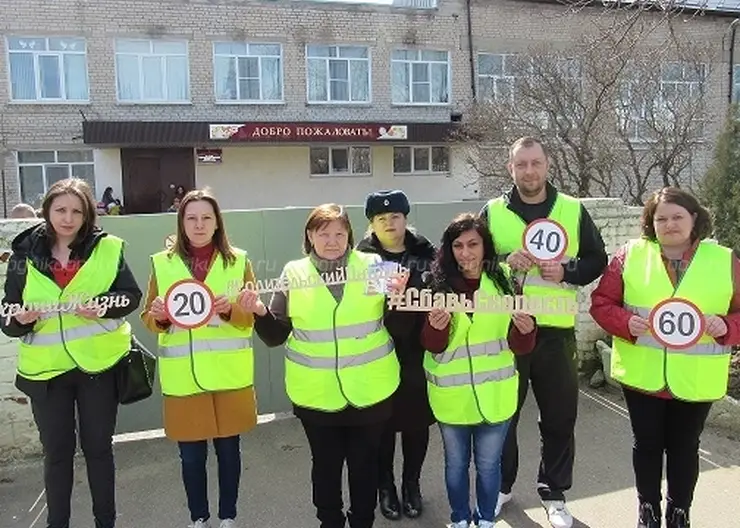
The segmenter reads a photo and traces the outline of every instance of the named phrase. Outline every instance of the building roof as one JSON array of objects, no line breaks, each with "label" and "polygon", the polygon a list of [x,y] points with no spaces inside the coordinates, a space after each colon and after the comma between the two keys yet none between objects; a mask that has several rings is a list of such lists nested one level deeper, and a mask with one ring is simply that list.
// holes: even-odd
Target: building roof
[{"label": "building roof", "polygon": [[[635,3],[650,4],[656,9],[663,10],[685,10],[708,13],[719,15],[732,15],[740,17],[740,0],[592,0],[588,1],[578,0],[576,5],[583,6],[587,4],[610,6],[628,6]],[[568,5],[562,0],[517,0],[522,1],[549,3],[556,3],[560,5]]]}]

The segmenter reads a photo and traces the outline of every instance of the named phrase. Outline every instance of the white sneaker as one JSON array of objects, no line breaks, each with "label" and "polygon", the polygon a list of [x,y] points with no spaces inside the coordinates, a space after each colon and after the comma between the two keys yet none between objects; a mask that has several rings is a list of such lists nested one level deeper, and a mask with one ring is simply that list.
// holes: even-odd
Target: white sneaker
[{"label": "white sneaker", "polygon": [[219,528],[236,528],[236,524],[235,520],[231,519],[226,519],[222,520],[219,526]]},{"label": "white sneaker", "polygon": [[210,528],[210,522],[207,520],[205,521],[200,519],[189,525],[189,528]]},{"label": "white sneaker", "polygon": [[496,505],[494,517],[498,517],[504,504],[510,501],[512,497],[512,492],[507,493],[499,493],[498,498],[497,505]]},{"label": "white sneaker", "polygon": [[468,525],[470,524],[466,521],[462,520],[455,523],[448,523],[445,528],[474,528],[473,525]]},{"label": "white sneaker", "polygon": [[477,524],[477,528],[494,528],[494,522],[482,520],[480,520],[478,526]]},{"label": "white sneaker", "polygon": [[572,528],[573,519],[572,516],[566,507],[564,501],[542,501],[542,503],[547,512],[548,518],[550,523],[553,528]]}]

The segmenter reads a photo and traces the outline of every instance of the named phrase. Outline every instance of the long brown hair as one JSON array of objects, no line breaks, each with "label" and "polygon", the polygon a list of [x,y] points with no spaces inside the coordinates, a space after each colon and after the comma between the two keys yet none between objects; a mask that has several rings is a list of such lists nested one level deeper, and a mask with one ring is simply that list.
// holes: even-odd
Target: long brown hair
[{"label": "long brown hair", "polygon": [[175,242],[169,252],[171,256],[176,253],[184,260],[190,259],[188,238],[185,232],[184,223],[184,216],[188,204],[198,201],[207,201],[212,206],[216,220],[217,226],[213,236],[213,243],[216,250],[220,253],[225,267],[233,264],[236,260],[236,254],[226,235],[225,226],[219,204],[208,188],[192,190],[183,196],[177,212],[177,233]]},{"label": "long brown hair", "polygon": [[84,240],[91,235],[96,225],[97,215],[94,197],[88,184],[83,179],[77,178],[68,178],[54,183],[48,190],[43,200],[41,209],[46,225],[46,231],[47,235],[52,245],[56,240],[56,234],[50,220],[50,211],[53,201],[58,197],[67,194],[75,196],[82,202],[83,222],[76,236],[74,243]]},{"label": "long brown hair", "polygon": [[652,241],[656,241],[656,234],[654,226],[654,219],[656,210],[659,203],[668,203],[680,206],[687,210],[690,215],[696,214],[696,218],[690,236],[691,241],[702,240],[711,236],[713,231],[713,227],[711,217],[707,209],[703,207],[693,195],[681,189],[674,187],[665,187],[653,193],[645,203],[642,215],[641,230],[643,237]]},{"label": "long brown hair", "polygon": [[303,252],[307,255],[311,253],[312,247],[308,234],[314,232],[333,221],[338,220],[345,228],[348,232],[348,248],[354,248],[354,243],[353,232],[350,220],[347,211],[343,206],[332,203],[319,205],[312,210],[307,219],[304,230]]}]

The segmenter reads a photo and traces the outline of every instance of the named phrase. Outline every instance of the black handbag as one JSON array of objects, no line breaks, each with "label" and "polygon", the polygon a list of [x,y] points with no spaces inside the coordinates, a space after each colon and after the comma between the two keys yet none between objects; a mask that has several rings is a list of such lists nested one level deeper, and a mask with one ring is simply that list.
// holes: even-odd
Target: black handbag
[{"label": "black handbag", "polygon": [[121,405],[127,405],[141,401],[152,395],[156,368],[156,357],[147,350],[132,333],[130,351],[118,362],[116,370],[116,381],[118,396],[118,400]]}]

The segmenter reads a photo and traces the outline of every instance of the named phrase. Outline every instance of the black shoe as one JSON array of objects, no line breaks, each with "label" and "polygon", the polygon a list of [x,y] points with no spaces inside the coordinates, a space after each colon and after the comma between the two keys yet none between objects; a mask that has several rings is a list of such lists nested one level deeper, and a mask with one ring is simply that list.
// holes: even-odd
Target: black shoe
[{"label": "black shoe", "polygon": [[379,503],[381,514],[386,518],[390,520],[397,520],[401,518],[401,506],[397,495],[397,491],[394,485],[389,486],[391,487],[386,487],[379,489]]},{"label": "black shoe", "polygon": [[420,491],[420,487],[418,483],[408,485],[404,485],[402,489],[403,501],[403,512],[406,517],[411,518],[416,518],[421,516],[423,510],[422,497]]},{"label": "black shoe", "polygon": [[690,528],[690,524],[688,515],[688,511],[682,509],[673,507],[669,505],[666,512],[666,523],[667,528]]},{"label": "black shoe", "polygon": [[660,513],[656,512],[652,504],[648,503],[641,503],[639,510],[639,519],[637,528],[661,528],[660,521]]}]

